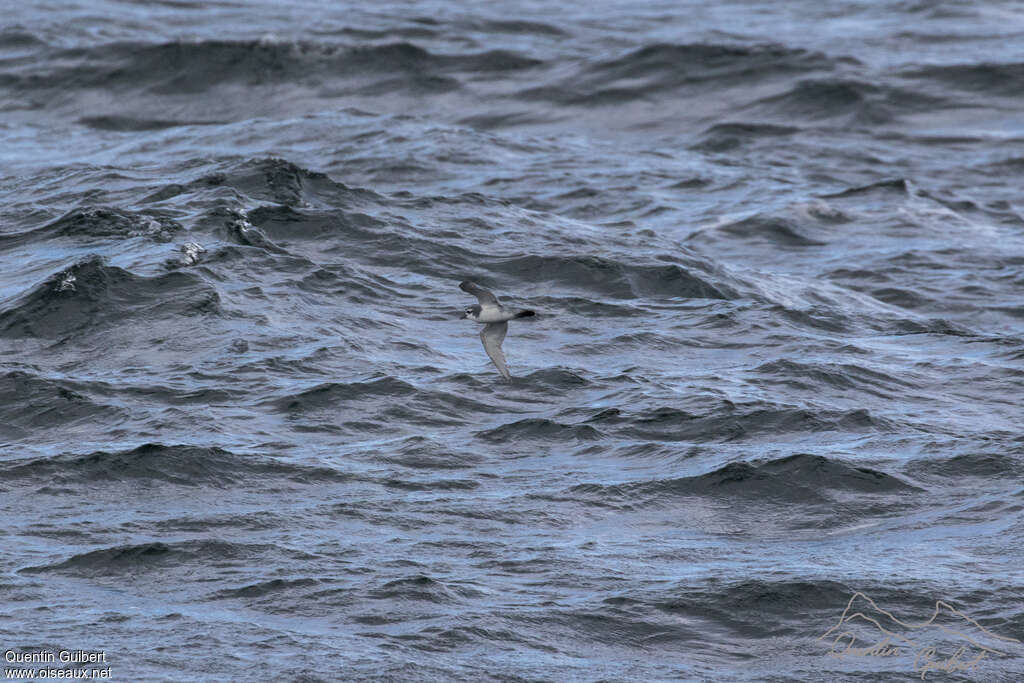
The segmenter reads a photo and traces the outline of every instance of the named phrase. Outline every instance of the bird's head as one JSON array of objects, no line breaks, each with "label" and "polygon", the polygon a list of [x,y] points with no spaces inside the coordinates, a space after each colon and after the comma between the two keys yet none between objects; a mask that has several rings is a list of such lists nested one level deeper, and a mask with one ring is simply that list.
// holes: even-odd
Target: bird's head
[{"label": "bird's head", "polygon": [[467,307],[462,314],[461,319],[468,319],[476,321],[478,318],[481,311],[480,305],[472,305],[474,306]]}]

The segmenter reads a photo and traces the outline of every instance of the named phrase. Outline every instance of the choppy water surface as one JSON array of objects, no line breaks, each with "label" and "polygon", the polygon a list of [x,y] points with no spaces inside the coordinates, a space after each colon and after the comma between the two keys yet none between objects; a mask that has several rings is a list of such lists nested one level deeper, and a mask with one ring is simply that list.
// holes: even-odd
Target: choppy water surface
[{"label": "choppy water surface", "polygon": [[[0,646],[8,651],[104,650],[117,679],[913,680],[915,648],[898,657],[828,656],[835,635],[822,639],[857,591],[905,623],[925,622],[941,599],[939,621],[898,635],[951,656],[960,637],[989,650],[972,671],[929,672],[927,680],[1017,681],[1024,664],[1022,363],[1024,359],[1024,7],[1015,2],[437,3],[113,2],[10,3],[0,33],[0,570]],[[514,379],[502,382],[460,310],[474,301],[457,287],[469,277],[539,317],[512,323],[504,347]],[[872,642],[861,620],[858,647]]]}]

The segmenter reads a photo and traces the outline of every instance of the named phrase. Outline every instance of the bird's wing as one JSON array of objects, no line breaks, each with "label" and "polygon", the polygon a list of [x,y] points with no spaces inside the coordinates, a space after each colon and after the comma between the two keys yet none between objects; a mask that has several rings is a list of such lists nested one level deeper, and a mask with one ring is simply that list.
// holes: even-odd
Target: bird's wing
[{"label": "bird's wing", "polygon": [[473,282],[468,280],[460,283],[460,289],[477,297],[480,305],[499,305],[498,299],[493,293],[479,286]]},{"label": "bird's wing", "polygon": [[506,335],[508,326],[507,322],[487,323],[481,331],[480,336],[485,350],[488,355],[502,376],[506,379],[511,378],[501,346]]}]

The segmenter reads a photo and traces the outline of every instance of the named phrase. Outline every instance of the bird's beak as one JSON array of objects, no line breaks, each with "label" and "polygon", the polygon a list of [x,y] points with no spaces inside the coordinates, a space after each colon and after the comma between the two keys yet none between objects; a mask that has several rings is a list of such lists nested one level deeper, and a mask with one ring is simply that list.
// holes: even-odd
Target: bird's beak
[{"label": "bird's beak", "polygon": [[467,318],[467,314],[463,311],[459,316],[459,319],[465,319]]}]

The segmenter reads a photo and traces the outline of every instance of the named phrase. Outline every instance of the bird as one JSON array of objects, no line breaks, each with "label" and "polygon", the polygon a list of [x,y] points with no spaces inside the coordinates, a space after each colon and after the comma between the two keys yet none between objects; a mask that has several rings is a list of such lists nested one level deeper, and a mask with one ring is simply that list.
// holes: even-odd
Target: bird
[{"label": "bird", "polygon": [[533,310],[513,310],[502,305],[494,294],[471,281],[460,282],[460,289],[477,297],[479,303],[466,308],[461,317],[485,325],[479,334],[486,352],[503,378],[507,380],[511,378],[501,346],[507,332],[509,320],[536,316]]}]

